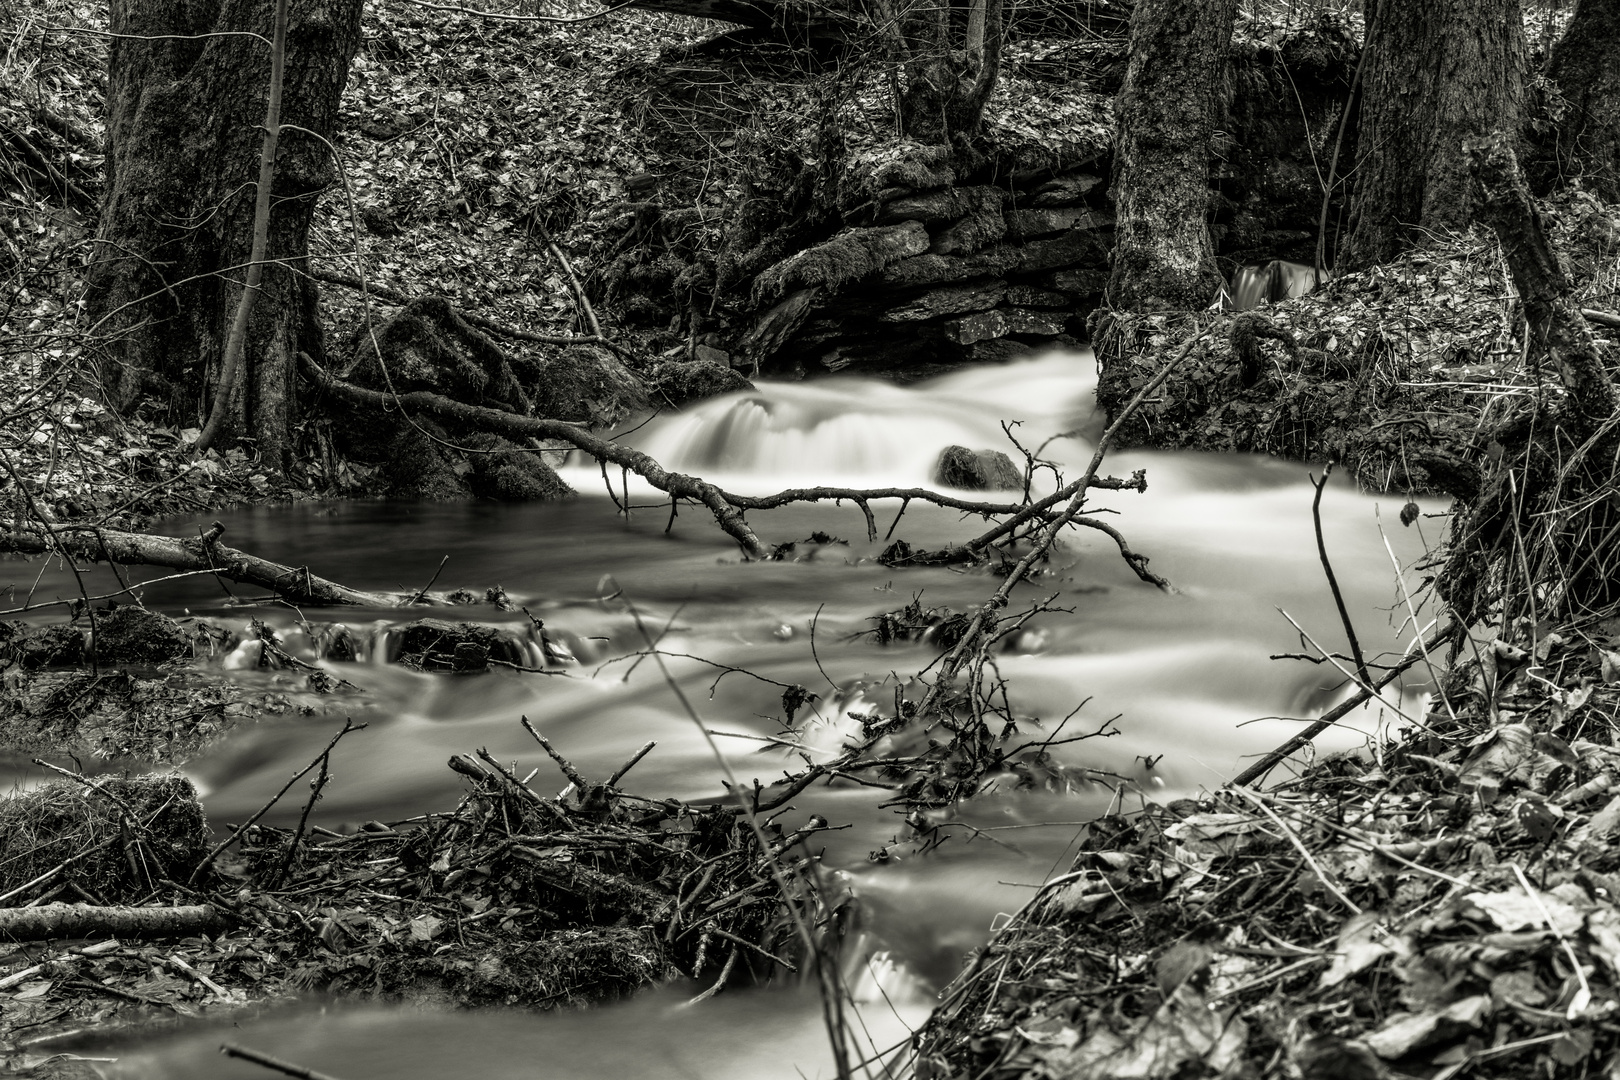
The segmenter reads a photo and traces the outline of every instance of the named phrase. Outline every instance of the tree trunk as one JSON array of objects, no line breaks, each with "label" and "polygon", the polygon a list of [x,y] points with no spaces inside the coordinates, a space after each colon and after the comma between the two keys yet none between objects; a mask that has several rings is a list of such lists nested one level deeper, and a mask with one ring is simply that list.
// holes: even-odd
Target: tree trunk
[{"label": "tree trunk", "polygon": [[1004,0],[972,0],[962,42],[953,41],[951,5],[937,0],[905,0],[894,20],[905,84],[898,103],[902,132],[926,144],[943,144],[977,135],[988,100],[999,75],[1004,34]]},{"label": "tree trunk", "polygon": [[[218,5],[175,4],[164,0],[111,0],[110,23],[113,33],[165,40],[113,39],[109,56],[107,181],[89,286],[89,314],[106,341],[111,365],[100,373],[109,403],[126,410],[147,394],[157,396],[174,422],[201,425],[211,398],[227,330],[240,293],[251,246],[255,185],[270,64],[268,41],[275,6],[268,0],[228,0]],[[252,434],[268,467],[283,468],[297,412],[293,391],[298,351],[323,355],[314,284],[305,277],[309,230],[317,196],[337,179],[335,168],[321,139],[284,127],[279,148],[264,279],[248,330],[244,378],[227,432],[239,438]],[[348,69],[360,41],[361,0],[294,0],[291,8],[282,120],[330,139]],[[221,34],[192,41],[172,37]]]},{"label": "tree trunk", "polygon": [[1183,0],[1139,0],[1132,18],[1129,67],[1116,107],[1120,121],[1112,184],[1116,210],[1116,243],[1108,296],[1113,306],[1130,311],[1202,309],[1212,301],[1222,283],[1208,231],[1210,141],[1223,108],[1227,60],[1237,0],[1188,3]]},{"label": "tree trunk", "polygon": [[1364,152],[1356,176],[1351,230],[1340,267],[1351,270],[1387,261],[1411,246],[1423,233],[1461,231],[1473,220],[1476,198],[1461,144],[1499,129],[1517,139],[1523,101],[1526,48],[1519,0],[1427,0],[1423,3],[1385,0],[1370,32],[1358,141]]},{"label": "tree trunk", "polygon": [[1575,178],[1608,201],[1620,201],[1620,59],[1620,0],[1579,0],[1565,36],[1554,46],[1549,71],[1569,105],[1557,131],[1557,161],[1564,181]]}]

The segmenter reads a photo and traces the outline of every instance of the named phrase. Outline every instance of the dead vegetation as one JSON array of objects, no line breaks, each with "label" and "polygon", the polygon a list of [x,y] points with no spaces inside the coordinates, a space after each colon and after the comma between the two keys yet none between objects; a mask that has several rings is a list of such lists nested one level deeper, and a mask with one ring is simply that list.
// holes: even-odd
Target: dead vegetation
[{"label": "dead vegetation", "polygon": [[[806,842],[825,824],[764,821],[765,851],[735,807],[689,805],[628,795],[619,783],[650,744],[607,779],[588,780],[546,743],[566,786],[558,796],[542,795],[529,785],[538,770],[500,761],[482,751],[449,762],[470,784],[458,807],[390,824],[371,822],[345,835],[308,824],[309,811],[328,783],[324,754],[292,780],[315,773],[307,805],[294,830],[247,822],[207,853],[201,811],[188,781],[176,776],[96,781],[78,777],[5,800],[0,853],[0,890],[17,912],[42,912],[90,932],[34,934],[11,948],[4,1038],[22,1055],[88,1019],[106,1025],[217,1012],[316,990],[399,1001],[548,1008],[607,1000],[656,982],[685,976],[703,993],[808,970],[794,921],[802,918],[818,938],[833,931],[838,898],[813,887]],[[202,906],[217,926],[208,936],[159,927],[143,932],[128,912],[184,912]],[[47,904],[71,896],[80,906]],[[778,880],[794,883],[784,898]]]}]

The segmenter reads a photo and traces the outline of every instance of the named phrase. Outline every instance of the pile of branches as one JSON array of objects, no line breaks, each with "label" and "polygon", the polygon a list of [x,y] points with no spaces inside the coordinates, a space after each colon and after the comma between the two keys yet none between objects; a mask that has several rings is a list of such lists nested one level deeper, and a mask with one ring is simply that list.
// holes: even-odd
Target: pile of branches
[{"label": "pile of branches", "polygon": [[[699,996],[805,968],[800,926],[825,929],[834,919],[814,883],[813,860],[801,844],[825,823],[790,831],[768,821],[757,834],[735,806],[694,806],[633,796],[617,786],[650,743],[603,782],[587,779],[530,726],[568,784],[558,796],[539,795],[517,768],[483,751],[450,759],[471,788],[455,809],[341,834],[309,824],[310,813],[330,781],[330,750],[355,727],[348,725],[267,805],[208,851],[195,795],[182,777],[99,781],[79,776],[0,803],[8,819],[32,819],[38,828],[7,831],[0,859],[0,902],[25,906],[0,909],[0,937],[42,943],[17,949],[0,970],[0,986],[28,1004],[13,1023],[70,1027],[110,1003],[144,1018],[154,1009],[189,1014],[318,989],[388,999],[547,1008],[612,999],[655,982],[685,975],[706,987]],[[311,793],[295,828],[270,828],[259,821],[294,784],[312,774]],[[131,801],[137,793],[158,794],[159,809]]]},{"label": "pile of branches", "polygon": [[1620,757],[1609,718],[1620,701],[1620,638],[1601,628],[1531,640],[1528,626],[1519,637],[1478,642],[1478,657],[1453,671],[1447,694],[1401,745],[1383,748],[1374,761],[1334,758],[1267,792],[1235,784],[1215,796],[1107,816],[1093,824],[1070,871],[1051,880],[995,937],[947,992],[921,1040],[922,1075],[1024,1076],[1298,1075],[1307,1078],[1400,1075],[1558,1075],[1613,1059],[1620,1046],[1612,1016],[1620,1009]]}]

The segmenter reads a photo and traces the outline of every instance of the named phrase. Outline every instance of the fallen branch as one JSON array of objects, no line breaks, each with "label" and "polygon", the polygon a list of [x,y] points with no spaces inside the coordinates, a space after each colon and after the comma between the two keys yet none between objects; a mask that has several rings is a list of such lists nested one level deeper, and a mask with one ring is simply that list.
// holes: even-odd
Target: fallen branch
[{"label": "fallen branch", "polygon": [[1058,495],[1035,504],[985,502],[941,494],[925,488],[881,488],[865,489],[829,487],[791,489],[761,497],[732,494],[698,477],[668,471],[649,455],[626,445],[597,436],[568,422],[533,417],[469,404],[423,390],[397,395],[358,386],[332,376],[306,355],[299,354],[307,375],[322,389],[348,404],[386,411],[397,408],[413,410],[462,425],[522,439],[550,439],[568,443],[594,457],[635,473],[655,488],[676,498],[690,499],[708,507],[722,529],[733,538],[750,558],[765,559],[772,553],[742,517],[745,510],[768,510],[791,503],[829,500],[852,501],[864,509],[870,537],[876,538],[876,525],[868,503],[880,499],[916,500],[987,516],[1014,514],[1019,521],[1043,518],[1047,509],[1084,487],[1145,491],[1146,481],[1140,473],[1128,480],[1097,477],[1093,468],[1084,480],[1068,486]]},{"label": "fallen branch", "polygon": [[101,906],[82,904],[50,903],[32,907],[0,909],[0,939],[12,941],[31,941],[113,936],[127,938],[156,937],[185,937],[217,932],[226,925],[222,911],[211,905],[192,905],[161,907]]},{"label": "fallen branch", "polygon": [[197,539],[185,539],[70,525],[53,526],[54,535],[15,522],[0,526],[0,550],[28,554],[63,554],[72,559],[161,566],[183,571],[211,572],[236,582],[264,587],[298,604],[391,607],[407,605],[415,593],[389,594],[354,589],[312,574],[307,568],[285,566],[216,542],[225,529],[217,522]]},{"label": "fallen branch", "polygon": [[1377,693],[1395,681],[1409,668],[1425,658],[1429,652],[1445,642],[1452,632],[1448,629],[1436,636],[1390,670],[1375,684],[1364,685],[1356,694],[1324,714],[1317,720],[1247,768],[1229,783],[1234,786],[1248,786],[1265,777],[1272,769],[1312,741],[1324,731],[1374,698]]}]

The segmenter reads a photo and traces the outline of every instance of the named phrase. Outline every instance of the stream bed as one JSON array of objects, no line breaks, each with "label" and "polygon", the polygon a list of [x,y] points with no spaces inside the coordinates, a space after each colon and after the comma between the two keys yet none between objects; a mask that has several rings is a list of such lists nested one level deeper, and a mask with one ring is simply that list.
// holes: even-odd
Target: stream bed
[{"label": "stream bed", "polygon": [[[999,583],[983,571],[883,567],[857,507],[799,504],[749,518],[767,544],[830,534],[848,543],[801,545],[806,560],[749,564],[699,507],[683,507],[671,528],[668,506],[630,480],[631,518],[620,516],[595,465],[571,462],[561,470],[580,498],[539,505],[351,503],[264,507],[221,515],[229,544],[363,589],[484,588],[498,584],[573,655],[544,675],[502,669],[480,676],[427,675],[383,662],[399,612],[240,607],[207,577],[149,588],[144,601],[157,610],[277,625],[291,650],[311,656],[324,624],[341,620],[366,648],[357,662],[323,664],[365,691],[367,730],[340,743],[317,819],[329,828],[453,807],[462,788],[445,759],[481,747],[545,779],[554,769],[518,722],[525,715],[588,776],[607,776],[648,739],[659,743],[622,785],[649,796],[708,801],[718,797],[720,769],[653,662],[633,658],[654,634],[675,676],[741,777],[770,783],[797,763],[763,740],[781,731],[781,684],[802,684],[819,698],[799,719],[802,741],[831,750],[854,727],[844,714],[882,705],[934,657],[928,645],[876,645],[870,617],[908,604],[960,608],[985,600]],[[1067,791],[993,791],[937,821],[948,841],[919,855],[884,790],[851,786],[806,791],[783,822],[795,826],[815,812],[846,828],[821,834],[827,862],[862,902],[846,963],[875,1049],[901,1041],[1001,913],[1014,911],[1044,877],[1064,870],[1082,824],[1108,806],[1214,786],[1347,693],[1334,667],[1268,657],[1311,650],[1279,608],[1324,648],[1343,650],[1344,637],[1316,550],[1309,467],[1260,458],[1132,451],[1109,456],[1105,473],[1148,469],[1148,492],[1099,493],[1093,501],[1180,591],[1167,595],[1136,579],[1104,536],[1086,530],[1065,543],[1049,573],[1016,589],[1013,608],[1055,597],[997,662],[1030,733],[1113,731],[1053,751],[1096,777]],[[451,1013],[318,1002],[96,1051],[120,1058],[109,1074],[127,1077],[262,1077],[258,1067],[219,1058],[218,1043],[233,1040],[344,1078],[684,1076],[764,1078],[831,1075],[814,996],[797,988],[729,992],[687,1008],[694,987],[674,987],[589,1013]],[[666,465],[750,494],[812,484],[925,486],[945,445],[1009,450],[1003,420],[1028,447],[1063,432],[1043,453],[1071,476],[1081,473],[1101,425],[1093,414],[1094,362],[1090,354],[1056,354],[1003,367],[973,369],[909,388],[854,378],[762,387],[654,419],[629,438]],[[1409,581],[1438,520],[1400,526],[1401,495],[1370,497],[1334,481],[1321,500],[1326,547],[1367,654],[1402,650],[1412,637],[1396,563]],[[319,751],[343,717],[268,716],[187,766],[215,824],[245,819]],[[920,548],[975,535],[982,520],[914,503],[892,533]],[[1321,750],[1354,750],[1427,690],[1417,668],[1398,696],[1321,739]],[[76,595],[73,579],[51,568],[33,587],[38,598]],[[209,519],[167,521],[160,528],[187,536]],[[881,533],[899,505],[875,503]],[[273,825],[295,820],[296,804],[278,810]],[[503,618],[521,633],[529,621],[517,611]]]}]

